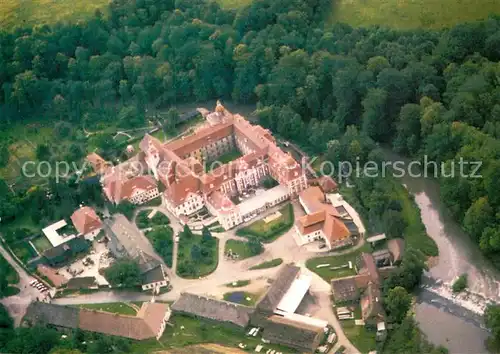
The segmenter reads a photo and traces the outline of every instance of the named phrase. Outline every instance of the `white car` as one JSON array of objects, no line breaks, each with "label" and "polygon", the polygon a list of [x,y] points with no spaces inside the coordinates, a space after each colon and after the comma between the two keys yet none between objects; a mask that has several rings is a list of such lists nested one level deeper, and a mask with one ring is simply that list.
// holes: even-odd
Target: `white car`
[{"label": "white car", "polygon": [[34,286],[37,282],[37,280],[33,280],[29,282],[30,287],[31,286]]}]

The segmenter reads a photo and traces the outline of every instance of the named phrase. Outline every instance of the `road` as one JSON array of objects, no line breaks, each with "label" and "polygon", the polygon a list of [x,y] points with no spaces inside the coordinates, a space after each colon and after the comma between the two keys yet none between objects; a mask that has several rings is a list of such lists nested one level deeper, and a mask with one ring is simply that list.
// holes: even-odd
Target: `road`
[{"label": "road", "polygon": [[[277,258],[282,258],[285,263],[294,263],[302,267],[303,271],[313,275],[313,280],[311,291],[321,305],[317,316],[326,320],[333,326],[339,338],[338,344],[346,347],[347,353],[359,353],[344,334],[342,327],[333,311],[330,296],[331,292],[330,285],[320,277],[305,268],[307,259],[323,255],[338,255],[351,252],[363,246],[364,239],[351,249],[337,252],[323,252],[318,248],[318,244],[310,244],[298,246],[293,236],[295,232],[293,228],[273,242],[268,244],[264,244],[264,252],[257,256],[238,261],[226,259],[224,255],[225,243],[230,239],[246,241],[246,239],[236,235],[234,230],[212,234],[219,239],[219,263],[216,271],[203,278],[197,279],[185,279],[177,276],[174,269],[177,262],[175,257],[173,269],[167,270],[172,288],[170,292],[156,296],[156,299],[164,301],[175,301],[183,291],[201,295],[213,296],[221,298],[224,292],[231,291],[224,285],[239,280],[252,280],[252,284],[262,279],[274,278],[279,270],[279,267],[256,270],[249,270],[253,266]],[[53,303],[64,305],[70,305],[86,303],[99,303],[129,301],[149,301],[152,296],[138,293],[119,291],[104,291],[72,297],[54,299]],[[154,208],[170,217],[175,234],[182,230],[183,226],[179,224],[170,212],[163,205]],[[300,217],[304,213],[297,202],[293,202],[295,216]],[[275,212],[278,207],[269,210],[260,217]],[[151,209],[149,206],[138,210]]]},{"label": "road", "polygon": [[19,325],[24,315],[29,304],[33,301],[41,298],[42,294],[36,289],[30,286],[29,282],[35,279],[28,274],[13,258],[9,252],[0,243],[0,253],[15,270],[19,275],[19,283],[15,285],[20,289],[19,294],[1,299],[0,301],[7,309],[14,321],[15,325]]}]

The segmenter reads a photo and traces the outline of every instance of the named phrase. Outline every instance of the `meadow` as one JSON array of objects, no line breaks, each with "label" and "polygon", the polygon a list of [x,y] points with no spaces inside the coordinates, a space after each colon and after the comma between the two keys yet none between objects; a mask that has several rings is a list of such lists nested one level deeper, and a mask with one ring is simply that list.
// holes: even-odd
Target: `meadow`
[{"label": "meadow", "polygon": [[478,20],[486,18],[491,14],[500,14],[500,1],[496,0],[333,0],[331,22],[343,22],[355,27],[375,25],[383,25],[398,29],[430,28],[435,29],[447,28],[459,23]]},{"label": "meadow", "polygon": [[53,24],[59,22],[76,22],[79,20],[83,20],[94,14],[98,8],[105,14],[109,0],[76,1],[66,0],[2,0],[0,3],[0,28],[5,29],[10,29],[17,26],[30,26],[46,24]]}]

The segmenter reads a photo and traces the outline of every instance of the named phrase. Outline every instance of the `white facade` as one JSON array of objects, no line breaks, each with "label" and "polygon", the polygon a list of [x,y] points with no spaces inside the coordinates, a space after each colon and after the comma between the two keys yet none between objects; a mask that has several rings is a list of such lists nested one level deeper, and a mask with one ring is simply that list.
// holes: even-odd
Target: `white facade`
[{"label": "white facade", "polygon": [[320,240],[325,240],[328,244],[328,240],[326,240],[325,236],[322,229],[317,230],[308,234],[302,234],[296,224],[295,227],[295,231],[299,238],[301,242],[300,245],[306,244],[309,243]]},{"label": "white facade", "polygon": [[305,174],[302,174],[301,176],[295,179],[288,182],[287,185],[291,195],[296,195],[302,191],[303,190],[307,188],[307,179]]},{"label": "white facade", "polygon": [[171,310],[169,307],[161,323],[160,328],[156,336],[156,339],[159,340],[165,331],[166,325],[171,315]]},{"label": "white facade", "polygon": [[62,234],[62,235],[58,233],[58,230],[63,228],[63,227],[67,226],[67,222],[63,219],[43,229],[42,231],[45,235],[53,247],[56,247],[63,243],[64,243],[76,237],[76,235],[70,235]]},{"label": "white facade", "polygon": [[158,282],[147,284],[142,285],[142,290],[157,289],[164,287],[168,285],[168,281],[167,280],[163,280]]},{"label": "white facade", "polygon": [[153,199],[154,199],[160,195],[159,191],[157,187],[154,187],[156,188],[150,190],[136,189],[133,193],[128,200],[132,203],[138,205],[144,204],[145,203]]},{"label": "white facade", "polygon": [[186,198],[184,202],[176,206],[171,203],[166,197],[165,199],[166,205],[169,210],[178,217],[182,215],[188,216],[200,210],[205,206],[205,202],[202,196],[196,193],[190,193]]},{"label": "white facade", "polygon": [[84,238],[88,240],[93,241],[96,236],[98,235],[101,230],[101,228],[98,228],[84,235]]}]

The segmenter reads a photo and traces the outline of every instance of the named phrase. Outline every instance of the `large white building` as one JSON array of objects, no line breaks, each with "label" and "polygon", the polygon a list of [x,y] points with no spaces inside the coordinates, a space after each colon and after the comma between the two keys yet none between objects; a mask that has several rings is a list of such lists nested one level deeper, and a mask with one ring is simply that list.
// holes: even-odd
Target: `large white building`
[{"label": "large white building", "polygon": [[[289,154],[281,150],[270,132],[260,126],[251,124],[241,116],[231,114],[219,102],[216,111],[207,115],[207,125],[199,129],[193,134],[165,144],[147,134],[139,145],[145,162],[154,175],[165,187],[164,197],[167,208],[178,217],[191,215],[205,207],[218,219],[223,228],[229,229],[249,219],[271,207],[299,194],[303,190],[307,188],[307,177],[298,162]],[[256,188],[268,175],[280,184],[265,193],[248,199],[237,205],[232,202],[230,198],[243,194],[251,188]],[[204,164],[215,159],[232,150],[238,150],[243,156],[226,164],[220,165],[209,172],[205,172]]]}]

